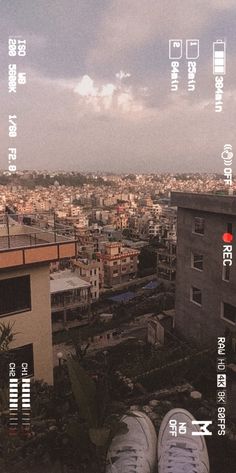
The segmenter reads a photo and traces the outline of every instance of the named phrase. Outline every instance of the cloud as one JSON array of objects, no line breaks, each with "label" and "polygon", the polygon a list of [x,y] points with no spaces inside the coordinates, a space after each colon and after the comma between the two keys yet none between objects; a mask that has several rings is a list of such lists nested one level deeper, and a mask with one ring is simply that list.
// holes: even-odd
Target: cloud
[{"label": "cloud", "polygon": [[[78,94],[84,105],[90,106],[90,111],[99,112],[109,111],[114,113],[119,112],[124,113],[141,111],[143,107],[141,100],[136,99],[133,90],[131,86],[127,87],[120,82],[120,80],[115,83],[108,83],[99,85],[95,85],[95,81],[87,75],[84,75],[73,89],[76,94]],[[117,78],[122,79],[125,77],[130,77],[130,74],[118,73]]]},{"label": "cloud", "polygon": [[225,0],[227,1],[219,0],[210,0],[209,3],[212,9],[216,8],[222,10],[228,10],[235,9],[235,0]]},{"label": "cloud", "polygon": [[129,73],[123,72],[125,71],[120,70],[120,72],[118,73],[116,73],[116,77],[121,80],[124,79],[129,78],[127,77],[131,77],[131,74]]},{"label": "cloud", "polygon": [[[135,108],[139,103],[138,90],[133,86],[126,92],[125,86],[119,90],[116,82],[103,83],[85,76],[76,81],[54,80],[40,77],[32,71],[28,71],[30,75],[30,80],[27,86],[26,94],[17,95],[16,111],[20,110],[19,117],[19,135],[17,139],[18,157],[18,169],[27,168],[92,170],[135,171],[139,172],[158,171],[221,171],[220,151],[225,142],[230,142],[235,148],[234,128],[228,125],[235,122],[236,114],[236,96],[235,89],[225,91],[224,104],[225,113],[219,117],[214,111],[213,94],[197,100],[185,93],[178,95],[170,95],[168,101],[163,103],[161,109],[158,104],[152,107],[144,99],[141,103],[142,107],[137,112]],[[0,123],[2,148],[0,157],[1,163],[5,163],[6,159],[5,151],[8,145],[7,135],[3,133],[5,121]],[[6,116],[6,103],[5,103],[2,116]],[[111,99],[108,105],[103,101]],[[97,103],[97,110],[93,102]]]},{"label": "cloud", "polygon": [[159,42],[159,47],[162,47],[163,40],[167,43],[169,38],[186,38],[201,37],[202,33],[210,27],[219,14],[219,10],[229,11],[236,8],[235,0],[167,0],[150,0],[146,1],[140,0],[112,0],[101,19],[97,31],[97,41],[90,49],[87,56],[87,64],[108,64],[116,60],[120,62],[121,65],[125,64],[125,58],[133,51],[136,55],[140,49],[150,45],[151,49],[153,41]]},{"label": "cloud", "polygon": [[[25,16],[16,2],[9,2],[17,6],[19,27],[28,38],[29,53],[21,64],[27,74],[27,85],[20,88],[14,100],[14,112],[19,116],[17,146],[19,168],[61,168],[82,170],[147,171],[220,171],[222,162],[218,157],[225,142],[231,143],[235,148],[234,125],[236,117],[236,90],[234,78],[236,70],[236,58],[233,49],[235,0],[147,0],[135,0],[85,1],[71,0],[69,8],[64,0],[57,0],[55,10],[50,1],[43,0],[44,5],[40,2],[25,8]],[[177,94],[170,93],[170,64],[168,58],[168,38],[200,38],[200,57],[198,61],[196,92],[190,95],[186,91],[186,75],[187,65],[183,58],[180,70],[180,87]],[[224,110],[221,115],[214,112],[214,78],[212,74],[212,40],[224,36],[227,29],[227,72],[224,91]],[[2,98],[0,130],[1,147],[0,154],[1,168],[6,162],[6,150],[9,145],[9,139],[7,135],[6,119],[10,106],[9,95],[5,93]],[[6,66],[1,84],[6,92]],[[43,6],[48,5],[46,16]],[[12,30],[16,30],[13,24],[9,22]],[[9,59],[5,50],[5,60]]]},{"label": "cloud", "polygon": [[94,82],[88,75],[84,75],[80,81],[75,88],[74,91],[83,97],[92,97],[97,96],[98,92],[98,89],[94,87]]}]

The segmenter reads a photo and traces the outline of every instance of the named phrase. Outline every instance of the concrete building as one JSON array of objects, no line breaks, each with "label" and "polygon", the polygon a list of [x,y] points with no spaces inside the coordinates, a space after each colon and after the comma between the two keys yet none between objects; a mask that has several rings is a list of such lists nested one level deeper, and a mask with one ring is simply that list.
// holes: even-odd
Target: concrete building
[{"label": "concrete building", "polygon": [[157,318],[156,318],[149,321],[148,320],[147,329],[147,342],[154,346],[163,345],[164,343],[164,329]]},{"label": "concrete building", "polygon": [[83,260],[78,260],[74,262],[74,267],[75,271],[80,277],[82,279],[90,283],[91,298],[91,302],[94,302],[99,299],[99,295],[100,287],[102,287],[102,277],[101,264],[96,260],[81,259]]},{"label": "concrete building", "polygon": [[122,336],[120,331],[116,329],[112,329],[107,331],[100,334],[89,337],[88,341],[90,345],[90,348],[96,349],[109,347],[111,345],[118,344],[116,343],[120,340]]},{"label": "concrete building", "polygon": [[131,279],[136,277],[137,273],[138,257],[140,251],[128,248],[122,246],[122,244],[117,242],[107,243],[106,242],[103,252],[97,254],[99,260],[103,262],[104,274],[104,284],[108,286],[113,286],[121,283],[126,282]]},{"label": "concrete building", "polygon": [[148,221],[147,230],[147,235],[149,238],[153,238],[159,235],[161,232],[162,224],[161,226],[160,222],[153,219],[151,219]]},{"label": "concrete building", "polygon": [[76,241],[71,237],[58,236],[54,231],[46,231],[41,228],[21,224],[17,222],[24,220],[18,216],[3,215],[0,228],[0,323],[14,324],[13,331],[16,335],[10,345],[10,349],[14,350],[30,367],[30,374],[36,379],[42,379],[49,384],[53,383],[52,335],[51,320],[50,288],[49,267],[51,261],[75,257],[76,251]]},{"label": "concrete building", "polygon": [[163,311],[163,312],[153,317],[148,320],[147,329],[147,342],[154,346],[162,345],[165,343],[167,334],[173,331],[174,322],[175,316],[175,312],[172,308],[171,310]]},{"label": "concrete building", "polygon": [[176,242],[172,240],[167,240],[165,243],[165,247],[163,248],[158,248],[157,253],[157,278],[160,279],[164,279],[169,281],[173,281],[175,280],[176,270]]},{"label": "concrete building", "polygon": [[222,336],[229,332],[234,339],[236,335],[236,262],[235,243],[224,243],[221,236],[225,233],[233,234],[236,227],[236,197],[219,195],[184,193],[173,192],[171,197],[172,205],[178,206],[177,227],[177,263],[176,286],[176,330],[186,338],[202,345],[211,343],[216,346],[218,336]]},{"label": "concrete building", "polygon": [[82,319],[82,314],[89,308],[91,300],[91,295],[90,291],[91,285],[83,279],[81,279],[75,271],[67,270],[59,271],[50,275],[51,312],[52,314],[52,327],[53,331],[61,330],[68,325],[78,325],[78,320]]}]

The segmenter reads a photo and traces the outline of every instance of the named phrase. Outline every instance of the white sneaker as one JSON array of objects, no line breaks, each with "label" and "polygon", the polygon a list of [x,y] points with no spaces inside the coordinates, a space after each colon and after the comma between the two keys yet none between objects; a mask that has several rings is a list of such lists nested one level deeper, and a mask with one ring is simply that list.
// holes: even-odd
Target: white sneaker
[{"label": "white sneaker", "polygon": [[114,437],[112,441],[107,454],[106,469],[106,473],[154,473],[157,466],[157,435],[153,424],[146,414],[136,411],[132,411],[132,413],[123,416],[121,421],[127,424],[128,432]]},{"label": "white sneaker", "polygon": [[[193,425],[191,421],[196,419],[187,411],[183,409],[173,409],[166,414],[161,424],[158,439],[158,473],[210,473],[209,460],[206,443],[204,436],[193,436],[191,432],[200,430],[198,425]],[[177,433],[177,437],[171,436],[169,421],[174,419],[177,423],[182,422],[186,423],[186,433],[184,434]]]}]

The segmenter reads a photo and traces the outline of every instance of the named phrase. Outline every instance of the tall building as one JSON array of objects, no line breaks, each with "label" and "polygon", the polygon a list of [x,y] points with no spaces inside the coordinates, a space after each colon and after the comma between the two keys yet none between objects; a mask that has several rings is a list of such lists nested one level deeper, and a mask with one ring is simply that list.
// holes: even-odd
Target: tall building
[{"label": "tall building", "polygon": [[80,278],[90,283],[91,298],[91,302],[93,302],[99,299],[99,294],[101,283],[101,263],[100,263],[96,260],[81,259],[74,262],[74,269],[76,273],[80,276]]},{"label": "tall building", "polygon": [[178,207],[177,218],[177,262],[176,285],[176,330],[187,339],[203,344],[216,343],[216,337],[223,336],[226,332],[231,333],[234,339],[236,335],[236,260],[235,243],[230,241],[235,232],[236,224],[236,197],[230,196],[172,192],[171,204]]},{"label": "tall building", "polygon": [[173,281],[175,280],[176,270],[176,242],[172,240],[167,240],[164,248],[158,248],[157,251],[157,278],[160,279],[164,279],[169,281]]},{"label": "tall building", "polygon": [[[14,324],[13,331],[16,335],[10,347],[25,363],[29,362],[31,369],[31,374],[36,379],[42,379],[52,385],[53,377],[52,340],[50,290],[49,266],[51,261],[60,260],[67,258],[74,258],[76,254],[76,240],[72,237],[59,236],[52,228],[50,232],[29,224],[31,217],[27,220],[25,216],[4,215],[1,220],[0,231],[0,323]],[[18,223],[20,221],[28,221],[27,225]]]}]

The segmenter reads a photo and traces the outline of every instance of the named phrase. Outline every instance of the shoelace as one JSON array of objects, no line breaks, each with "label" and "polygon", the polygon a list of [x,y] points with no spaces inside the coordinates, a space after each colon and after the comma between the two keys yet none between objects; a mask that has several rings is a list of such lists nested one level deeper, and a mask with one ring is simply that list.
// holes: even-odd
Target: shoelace
[{"label": "shoelace", "polygon": [[[143,455],[143,450],[127,446],[120,449],[115,450],[112,454],[108,455],[108,460],[110,464],[112,472],[117,473],[140,473],[148,471],[144,469],[148,464],[146,460]],[[114,464],[112,459],[115,458]]]},{"label": "shoelace", "polygon": [[167,473],[199,473],[199,462],[197,458],[196,451],[197,453],[197,448],[192,446],[188,446],[184,447],[171,444],[167,446],[166,451],[167,460],[166,465],[167,469]]}]

